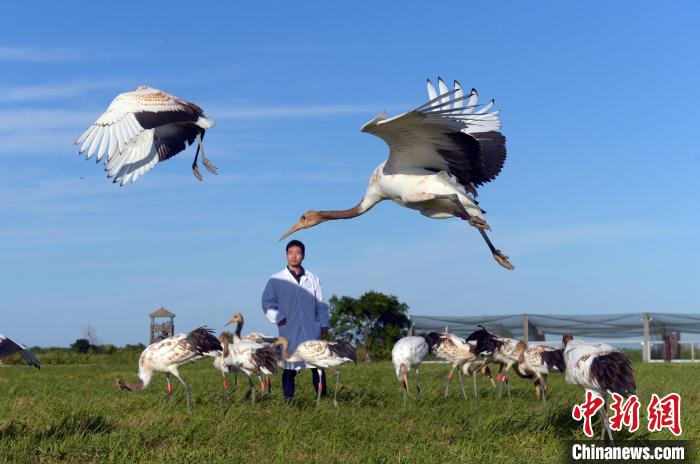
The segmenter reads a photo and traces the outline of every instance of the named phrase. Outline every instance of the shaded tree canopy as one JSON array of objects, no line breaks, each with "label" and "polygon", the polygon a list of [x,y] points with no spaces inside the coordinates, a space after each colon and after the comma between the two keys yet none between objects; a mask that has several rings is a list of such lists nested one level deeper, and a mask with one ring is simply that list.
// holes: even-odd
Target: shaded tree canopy
[{"label": "shaded tree canopy", "polygon": [[344,339],[364,348],[368,356],[371,350],[373,355],[383,357],[387,355],[396,341],[407,334],[410,324],[408,316],[408,304],[399,301],[397,297],[374,291],[369,291],[358,298],[347,296],[338,297],[334,295],[329,299],[330,313],[330,322],[334,338]]}]

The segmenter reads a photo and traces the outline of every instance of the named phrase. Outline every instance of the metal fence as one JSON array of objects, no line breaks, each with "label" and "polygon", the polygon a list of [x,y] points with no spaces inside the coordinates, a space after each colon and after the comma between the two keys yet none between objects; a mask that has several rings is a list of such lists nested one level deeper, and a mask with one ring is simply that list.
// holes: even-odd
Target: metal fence
[{"label": "metal fence", "polygon": [[502,336],[517,338],[529,343],[547,340],[550,345],[553,337],[561,337],[562,333],[570,332],[576,337],[603,340],[610,344],[637,347],[641,349],[643,362],[671,361],[676,362],[696,362],[700,360],[700,341],[686,339],[692,334],[700,334],[700,313],[666,313],[645,312],[639,313],[589,314],[582,315],[528,314],[469,316],[460,317],[412,315],[411,331],[417,333],[447,330],[465,338],[481,325]]}]

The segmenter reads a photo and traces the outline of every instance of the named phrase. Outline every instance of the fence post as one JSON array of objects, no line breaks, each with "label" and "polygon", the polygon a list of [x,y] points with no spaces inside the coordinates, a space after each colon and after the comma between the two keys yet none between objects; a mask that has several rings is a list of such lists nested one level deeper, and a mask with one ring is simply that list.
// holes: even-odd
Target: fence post
[{"label": "fence post", "polygon": [[649,316],[649,312],[645,312],[642,319],[643,321],[643,338],[644,336],[643,345],[643,352],[642,354],[643,362],[648,363],[650,362],[650,357],[651,353],[650,346]]},{"label": "fence post", "polygon": [[529,340],[529,320],[528,315],[526,312],[523,316],[523,341],[527,344]]}]

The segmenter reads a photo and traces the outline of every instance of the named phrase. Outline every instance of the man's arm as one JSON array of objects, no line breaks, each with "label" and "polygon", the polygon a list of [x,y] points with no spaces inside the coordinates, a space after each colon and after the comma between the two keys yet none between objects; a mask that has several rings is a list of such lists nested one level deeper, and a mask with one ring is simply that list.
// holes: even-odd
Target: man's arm
[{"label": "man's arm", "polygon": [[329,320],[329,309],[327,304],[323,300],[323,296],[322,289],[320,283],[320,281],[317,277],[316,282],[316,292],[315,296],[316,304],[316,309],[319,316],[320,328],[320,338],[322,339],[326,338],[330,327]]},{"label": "man's arm", "polygon": [[281,325],[285,322],[286,314],[283,310],[279,308],[278,297],[275,286],[273,282],[274,279],[269,279],[262,295],[262,309],[265,315],[270,322]]}]

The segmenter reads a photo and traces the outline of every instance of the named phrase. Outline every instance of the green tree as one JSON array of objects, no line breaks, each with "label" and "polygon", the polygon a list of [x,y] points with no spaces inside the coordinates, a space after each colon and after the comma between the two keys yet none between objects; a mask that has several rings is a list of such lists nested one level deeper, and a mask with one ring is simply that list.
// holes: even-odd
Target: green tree
[{"label": "green tree", "polygon": [[338,297],[334,295],[329,299],[330,313],[330,322],[334,337],[346,339],[358,346],[363,347],[366,360],[370,360],[370,352],[375,356],[386,357],[396,341],[407,334],[410,323],[407,313],[408,305],[399,301],[397,297],[374,291],[368,291],[359,298],[344,296]]},{"label": "green tree", "polygon": [[72,344],[70,346],[71,349],[82,353],[86,353],[92,348],[95,346],[91,344],[88,339],[81,338],[83,339],[78,339]]}]

